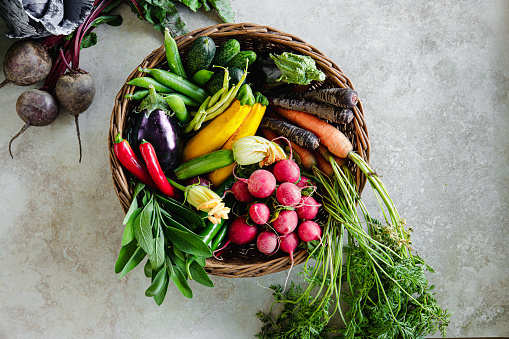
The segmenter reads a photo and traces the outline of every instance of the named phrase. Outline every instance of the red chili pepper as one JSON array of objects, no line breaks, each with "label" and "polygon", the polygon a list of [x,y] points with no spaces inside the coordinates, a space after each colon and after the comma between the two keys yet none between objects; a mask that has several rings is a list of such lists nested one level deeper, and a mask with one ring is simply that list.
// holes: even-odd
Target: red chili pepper
[{"label": "red chili pepper", "polygon": [[152,179],[155,183],[158,189],[165,195],[173,198],[177,198],[177,193],[175,189],[171,185],[168,181],[161,167],[157,158],[155,150],[151,143],[143,140],[139,147],[141,153],[146,165],[149,173]]},{"label": "red chili pepper", "polygon": [[135,154],[127,141],[121,137],[121,133],[118,133],[115,137],[114,147],[114,151],[117,158],[124,167],[143,183],[153,188],[157,188],[149,173],[145,165],[139,159]]}]

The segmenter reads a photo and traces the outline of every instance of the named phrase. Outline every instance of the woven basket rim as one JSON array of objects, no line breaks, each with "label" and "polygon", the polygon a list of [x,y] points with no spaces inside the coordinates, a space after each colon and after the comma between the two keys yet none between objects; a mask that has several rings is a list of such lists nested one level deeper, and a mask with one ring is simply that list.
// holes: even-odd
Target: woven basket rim
[{"label": "woven basket rim", "polygon": [[[187,49],[197,36],[211,36],[214,40],[230,38],[234,35],[237,40],[242,39],[241,44],[259,40],[270,46],[283,46],[287,50],[304,54],[313,57],[318,67],[328,75],[326,82],[330,82],[334,86],[354,89],[353,85],[349,79],[334,62],[313,46],[296,36],[268,26],[249,23],[224,23],[197,29],[184,35],[174,38],[181,52]],[[128,176],[116,158],[113,151],[113,142],[116,134],[125,130],[127,115],[126,111],[132,104],[123,96],[134,91],[134,87],[124,84],[115,98],[115,102],[110,121],[110,129],[108,140],[110,166],[115,190],[125,214],[127,212],[132,196],[132,188],[129,184]],[[291,262],[289,256],[275,256],[264,258],[263,260],[243,258],[226,258],[222,261],[211,258],[207,259],[206,271],[210,274],[220,276],[236,278],[241,277],[256,277],[285,270],[291,268]],[[349,126],[355,151],[369,161],[370,153],[369,135],[364,117],[363,107],[360,100],[358,104],[354,109],[354,120]],[[164,45],[152,51],[140,64],[141,67],[151,67],[164,63],[165,59]],[[304,262],[307,257],[307,250],[303,249],[294,254],[294,265]],[[356,168],[355,173],[359,191],[361,193],[366,181],[364,175]],[[127,78],[126,83],[131,79],[141,74],[137,67]]]}]

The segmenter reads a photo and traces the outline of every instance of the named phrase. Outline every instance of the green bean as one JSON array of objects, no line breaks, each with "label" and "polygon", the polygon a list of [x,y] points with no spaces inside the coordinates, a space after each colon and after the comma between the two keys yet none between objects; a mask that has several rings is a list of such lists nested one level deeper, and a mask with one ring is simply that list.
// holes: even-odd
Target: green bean
[{"label": "green bean", "polygon": [[184,79],[188,79],[184,69],[179,53],[177,45],[175,41],[171,36],[167,27],[164,34],[165,38],[164,46],[165,44],[165,50],[169,68],[173,73],[183,78]]},{"label": "green bean", "polygon": [[171,93],[175,92],[174,90],[160,83],[156,80],[152,78],[148,77],[139,77],[131,80],[132,81],[127,82],[128,85],[131,85],[144,88],[148,88],[149,85],[153,85],[156,90],[156,92],[161,93]]},{"label": "green bean", "polygon": [[223,92],[225,92],[226,89],[223,87],[215,93],[211,98],[208,105],[207,104],[207,109],[212,107],[217,101],[220,97]]}]

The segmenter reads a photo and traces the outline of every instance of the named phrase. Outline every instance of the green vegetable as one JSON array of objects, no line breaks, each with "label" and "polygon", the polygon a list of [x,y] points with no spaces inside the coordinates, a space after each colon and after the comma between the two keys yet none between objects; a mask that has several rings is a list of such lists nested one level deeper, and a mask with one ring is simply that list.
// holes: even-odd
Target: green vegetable
[{"label": "green vegetable", "polygon": [[214,73],[215,72],[203,69],[195,73],[192,78],[191,81],[192,82],[199,86],[202,86],[206,84],[204,83],[207,83],[214,74]]},{"label": "green vegetable", "polygon": [[177,45],[175,41],[171,36],[167,27],[165,30],[165,39],[164,43],[166,55],[167,60],[170,71],[179,76],[185,79],[188,79],[186,74],[182,63]]},{"label": "green vegetable", "polygon": [[240,43],[235,39],[229,39],[220,45],[215,54],[212,64],[214,66],[224,66],[236,55],[240,52]]},{"label": "green vegetable", "polygon": [[247,60],[247,65],[249,66],[255,61],[257,57],[256,52],[252,51],[241,51],[231,59],[226,65],[226,67],[230,67],[228,68],[235,67],[241,69],[245,69],[246,67],[246,58]]},{"label": "green vegetable", "polygon": [[149,68],[141,68],[140,66],[139,70],[140,72],[147,73],[153,76],[155,80],[167,87],[168,87],[183,94],[200,103],[202,103],[208,96],[207,92],[198,86],[185,79],[170,72],[161,69]]},{"label": "green vegetable", "polygon": [[200,36],[194,40],[188,53],[188,59],[186,65],[186,71],[189,77],[193,77],[196,72],[203,69],[208,69],[215,55],[216,47],[214,41],[210,37],[206,36]]},{"label": "green vegetable", "polygon": [[[224,79],[225,69],[215,73],[205,85],[205,89],[210,93],[215,93],[221,89],[224,84]],[[238,84],[240,80],[244,74],[244,70],[237,68],[227,68],[230,79],[227,87]]]},{"label": "green vegetable", "polygon": [[179,122],[183,124],[187,124],[191,119],[191,117],[187,110],[187,109],[183,100],[178,96],[173,95],[169,95],[164,97],[164,99],[170,108],[170,109],[174,111],[175,115],[175,117]]},{"label": "green vegetable", "polygon": [[145,90],[139,90],[133,93],[127,94],[124,97],[130,100],[140,100],[144,98],[149,94],[149,90],[147,89]]},{"label": "green vegetable", "polygon": [[315,62],[310,56],[298,55],[287,52],[277,55],[270,54],[271,59],[272,58],[282,74],[277,80],[300,85],[306,85],[310,83],[314,80],[321,81],[325,80],[325,74],[316,68]]},{"label": "green vegetable", "polygon": [[180,97],[184,103],[185,105],[193,107],[199,107],[200,105],[200,103],[194,100],[183,94],[179,93],[173,93],[169,94],[163,94],[163,98],[164,98],[169,95],[176,96]]},{"label": "green vegetable", "polygon": [[237,98],[242,106],[245,105],[253,106],[256,102],[256,101],[251,88],[248,84],[243,84],[245,85],[242,85],[237,95]]},{"label": "green vegetable", "polygon": [[175,174],[179,180],[184,180],[196,176],[210,172],[216,169],[231,165],[235,162],[233,155],[233,151],[225,149],[223,150],[218,150],[193,159],[186,162],[182,164],[175,169]]},{"label": "green vegetable", "polygon": [[126,83],[129,85],[131,85],[148,89],[149,85],[153,85],[157,93],[171,93],[175,92],[174,90],[168,87],[163,85],[156,80],[152,78],[148,77],[137,77]]}]

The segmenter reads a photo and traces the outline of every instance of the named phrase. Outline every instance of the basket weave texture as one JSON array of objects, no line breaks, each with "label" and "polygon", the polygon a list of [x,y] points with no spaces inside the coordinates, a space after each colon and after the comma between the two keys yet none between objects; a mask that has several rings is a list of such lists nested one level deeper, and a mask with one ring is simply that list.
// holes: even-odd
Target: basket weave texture
[{"label": "basket weave texture", "polygon": [[[285,51],[309,56],[314,59],[319,69],[325,73],[326,81],[312,83],[311,88],[328,88],[333,87],[354,88],[351,82],[337,66],[317,49],[295,36],[270,27],[247,23],[238,24],[221,24],[196,30],[185,35],[175,38],[184,63],[187,54],[194,39],[200,36],[209,36],[215,41],[217,45],[229,39],[235,38],[240,42],[242,50],[252,50],[259,52],[281,53]],[[289,256],[284,253],[267,256],[259,254],[252,246],[253,250],[244,247],[240,252],[235,248],[223,256],[223,260],[207,259],[206,269],[210,274],[227,277],[254,277],[286,270],[292,266]],[[125,95],[134,92],[135,86],[124,85],[116,96],[110,123],[110,128],[108,141],[110,164],[114,183],[114,187],[124,211],[127,212],[132,199],[133,187],[130,183],[129,176],[119,162],[113,151],[113,143],[115,135],[126,130],[128,124],[129,114],[137,104],[126,99]],[[354,119],[350,124],[337,127],[351,140],[355,151],[369,161],[370,151],[369,137],[361,102],[354,109]],[[149,68],[161,67],[166,64],[166,57],[163,45],[145,58],[139,66]],[[365,185],[365,178],[357,168],[350,167],[356,176],[359,193]],[[294,254],[294,265],[304,262],[307,257],[307,250],[301,250]],[[137,68],[129,76],[125,82],[142,75]]]}]

